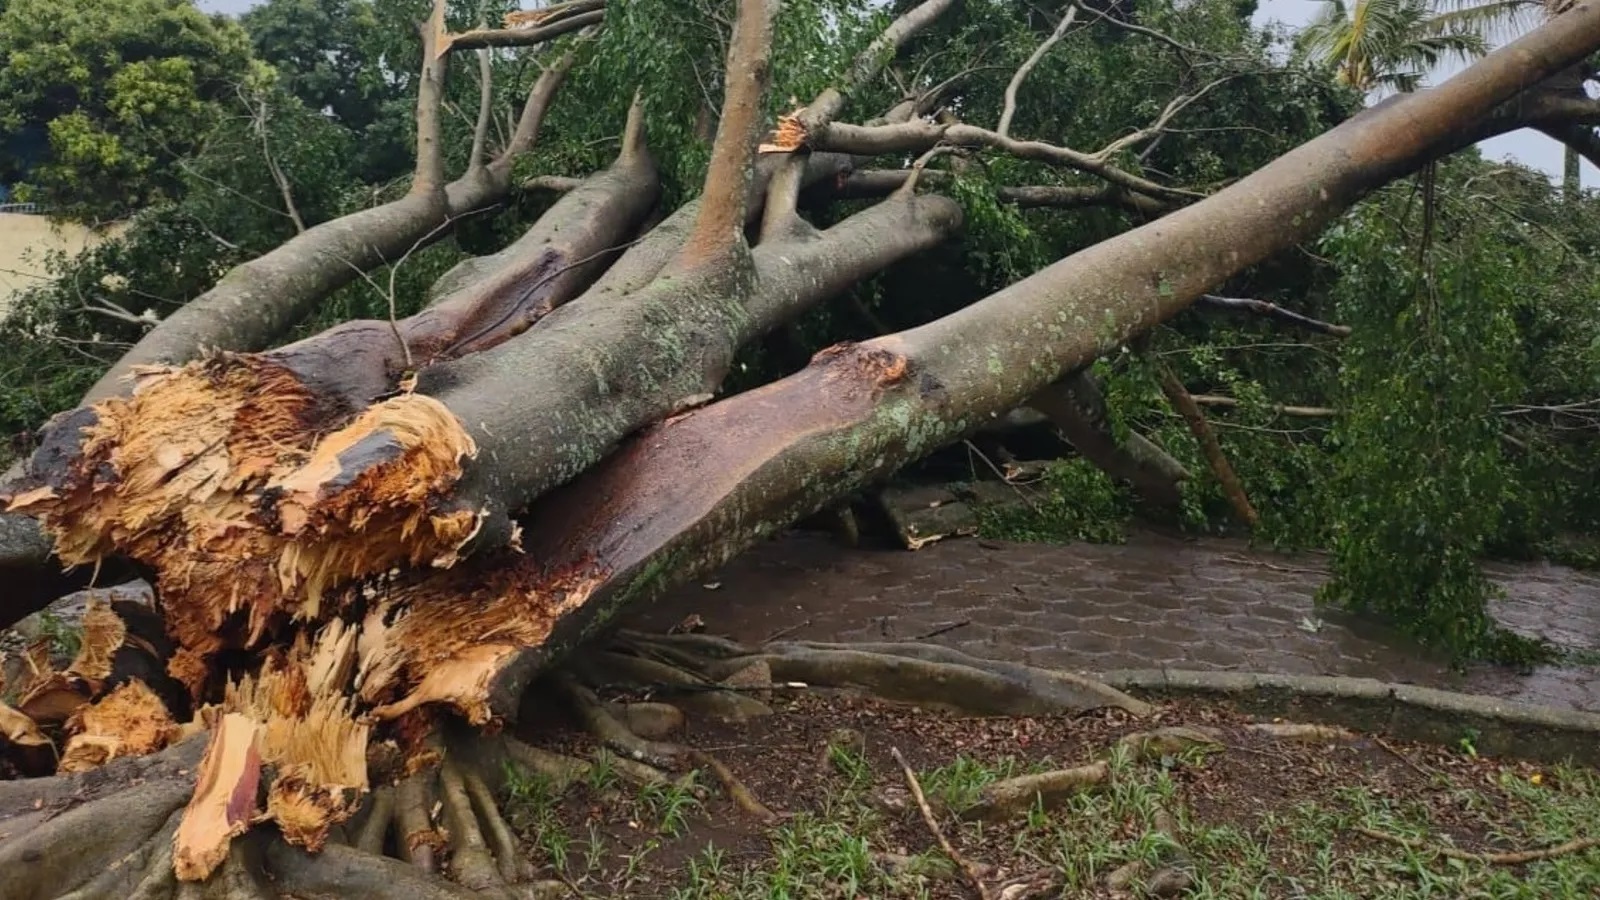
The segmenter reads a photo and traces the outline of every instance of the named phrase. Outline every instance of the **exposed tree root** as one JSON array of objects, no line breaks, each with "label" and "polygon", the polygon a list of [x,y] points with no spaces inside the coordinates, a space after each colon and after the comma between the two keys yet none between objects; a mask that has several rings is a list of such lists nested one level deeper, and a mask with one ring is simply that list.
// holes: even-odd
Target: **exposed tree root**
[{"label": "exposed tree root", "polygon": [[[757,650],[702,635],[679,635],[654,638],[628,634],[626,641],[634,651],[671,659],[674,666],[687,667],[706,679],[718,682],[753,665],[766,665],[775,683],[796,682],[820,686],[859,688],[882,698],[977,715],[1041,715],[1113,707],[1141,716],[1151,713],[1152,706],[1089,678],[1013,663],[980,659],[947,647],[922,643],[831,644],[802,642],[769,644]],[[638,671],[656,671],[647,661],[629,663]],[[663,673],[662,684],[671,684]]]},{"label": "exposed tree root", "polygon": [[764,824],[774,824],[780,820],[779,816],[759,801],[749,789],[732,772],[727,766],[708,753],[696,750],[690,753],[696,763],[712,770],[722,784],[729,797],[741,811],[753,816]]},{"label": "exposed tree root", "polygon": [[1307,723],[1285,722],[1271,722],[1269,723],[1255,723],[1248,726],[1248,730],[1282,740],[1301,741],[1311,743],[1329,743],[1352,740],[1356,734],[1342,727]]},{"label": "exposed tree root", "polygon": [[627,758],[667,770],[679,769],[685,755],[683,748],[667,743],[645,739],[637,735],[607,709],[592,690],[576,681],[570,674],[556,675],[556,684],[588,730],[609,748]]},{"label": "exposed tree root", "polygon": [[1211,730],[1187,726],[1168,726],[1129,734],[1119,739],[1118,746],[1125,749],[1132,759],[1142,761],[1168,757],[1175,757],[1187,752],[1215,752],[1224,748]]},{"label": "exposed tree root", "polygon": [[990,821],[1001,821],[1025,815],[1030,809],[1039,808],[1050,811],[1085,789],[1101,785],[1108,781],[1111,773],[1110,766],[1103,760],[1080,767],[1021,776],[989,784],[982,789],[975,804],[961,811],[962,818]]},{"label": "exposed tree root", "polygon": [[1152,897],[1175,897],[1183,894],[1194,883],[1189,855],[1183,848],[1174,817],[1166,809],[1158,808],[1153,815],[1154,831],[1165,837],[1169,843],[1160,853],[1165,861],[1153,869],[1143,860],[1132,861],[1108,873],[1105,884],[1114,891],[1127,891],[1142,883],[1142,895]]}]

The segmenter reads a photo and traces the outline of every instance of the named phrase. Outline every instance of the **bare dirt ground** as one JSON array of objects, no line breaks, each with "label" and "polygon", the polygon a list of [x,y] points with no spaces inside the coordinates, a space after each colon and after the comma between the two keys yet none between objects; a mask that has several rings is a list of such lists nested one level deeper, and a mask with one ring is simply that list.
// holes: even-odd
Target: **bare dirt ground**
[{"label": "bare dirt ground", "polygon": [[[1410,745],[1354,733],[1293,740],[1254,730],[1250,719],[1225,708],[1185,703],[1163,706],[1156,719],[1135,720],[1118,710],[1074,717],[962,719],[836,693],[797,691],[769,698],[773,714],[736,725],[694,720],[672,737],[720,759],[777,818],[768,823],[729,800],[716,776],[702,768],[679,782],[642,785],[629,781],[624,765],[553,711],[526,726],[526,739],[549,750],[599,762],[565,780],[518,769],[509,772],[507,813],[545,877],[563,879],[572,898],[978,898],[973,875],[992,898],[1230,897],[1297,898],[1600,898],[1600,848],[1570,843],[1600,836],[1600,772],[1478,758],[1467,733],[1452,747]],[[1104,781],[1047,803],[1034,792],[1012,815],[973,820],[997,781],[1024,774],[1090,765],[1104,760]],[[971,871],[953,865],[912,799],[894,750],[915,770],[937,824]],[[1124,737],[1161,728],[1198,728],[1142,753]],[[1512,854],[1556,847],[1551,859],[1519,861]]]}]

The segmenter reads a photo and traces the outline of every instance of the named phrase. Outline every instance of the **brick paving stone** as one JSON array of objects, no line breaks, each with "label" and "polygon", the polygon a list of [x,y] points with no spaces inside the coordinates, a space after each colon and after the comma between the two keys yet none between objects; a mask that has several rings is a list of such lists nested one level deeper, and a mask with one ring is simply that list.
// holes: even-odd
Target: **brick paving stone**
[{"label": "brick paving stone", "polygon": [[[1326,576],[1325,557],[1317,554],[1282,555],[1252,548],[1244,541],[1215,538],[1188,540],[1153,534],[1134,534],[1126,545],[1044,545],[965,539],[944,540],[919,550],[845,548],[818,534],[794,532],[760,544],[702,583],[720,583],[716,591],[689,584],[629,618],[631,627],[666,628],[697,612],[712,631],[753,643],[790,627],[795,640],[910,640],[956,621],[969,623],[929,639],[980,656],[1026,660],[1032,664],[1086,672],[1157,666],[1358,676],[1488,694],[1520,701],[1600,711],[1600,666],[1546,666],[1527,672],[1481,666],[1462,673],[1374,625],[1340,612],[1314,609],[1314,595]],[[1490,609],[1508,628],[1574,648],[1600,651],[1600,576],[1546,563],[1496,563],[1484,567],[1507,594]]]}]

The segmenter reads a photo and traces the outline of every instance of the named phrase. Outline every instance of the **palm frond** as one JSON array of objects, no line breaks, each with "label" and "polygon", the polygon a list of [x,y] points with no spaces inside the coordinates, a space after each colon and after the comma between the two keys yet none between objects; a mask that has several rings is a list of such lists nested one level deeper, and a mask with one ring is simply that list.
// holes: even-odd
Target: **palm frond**
[{"label": "palm frond", "polygon": [[1433,33],[1472,31],[1481,35],[1493,45],[1510,41],[1543,23],[1548,16],[1546,0],[1494,0],[1471,2],[1460,0],[1437,0],[1438,11],[1427,21],[1428,30]]}]

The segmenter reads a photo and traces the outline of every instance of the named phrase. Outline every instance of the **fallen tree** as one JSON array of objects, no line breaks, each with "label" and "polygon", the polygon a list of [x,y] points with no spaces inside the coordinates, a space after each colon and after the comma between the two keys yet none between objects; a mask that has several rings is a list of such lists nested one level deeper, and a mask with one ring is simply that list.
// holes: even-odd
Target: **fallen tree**
[{"label": "fallen tree", "polygon": [[[701,196],[639,235],[659,191],[636,101],[613,166],[572,185],[520,241],[446,275],[431,305],[410,319],[351,323],[274,350],[259,350],[307,305],[276,306],[272,325],[219,332],[221,352],[174,349],[189,327],[169,318],[135,352],[131,384],[105,382],[53,425],[8,498],[9,511],[41,522],[61,563],[86,568],[125,560],[151,575],[166,640],[152,640],[112,615],[71,666],[56,672],[42,659],[3,721],[11,765],[38,776],[106,762],[102,779],[69,774],[3,786],[0,813],[16,824],[0,842],[9,896],[167,896],[183,883],[226,897],[326,891],[337,878],[342,896],[458,896],[460,889],[377,856],[384,851],[431,870],[449,853],[451,875],[466,888],[503,893],[521,879],[483,776],[514,744],[479,736],[515,721],[531,684],[581,647],[593,646],[618,613],[1022,404],[1214,290],[1234,274],[1310,237],[1370,191],[1488,135],[1522,127],[1600,124],[1600,103],[1571,96],[1560,76],[1600,48],[1600,5],[1583,2],[1437,88],[1375,106],[1209,197],[1119,168],[1120,151],[1158,136],[1195,93],[1172,102],[1157,123],[1093,155],[1007,134],[919,115],[927,90],[865,125],[840,121],[849,99],[957,4],[931,0],[907,8],[830,87],[763,137],[776,3],[741,0],[727,47],[726,92]],[[906,331],[826,349],[790,378],[717,399],[738,348],[853,285],[957,234],[963,210],[922,173],[957,149],[980,147],[1103,179],[1102,204],[1125,208],[1130,191],[1160,206],[1162,217],[1061,260],[964,309]],[[886,197],[819,229],[799,214],[801,189],[832,182],[847,192],[846,158],[919,152]],[[552,685],[633,760],[666,770],[684,762],[670,747],[632,739],[595,711],[590,689],[565,672]],[[906,665],[865,655],[809,657],[808,678],[903,690]],[[991,691],[1052,707],[1050,677],[989,666]],[[443,66],[442,0],[427,30],[428,66]],[[967,660],[925,659],[939,677],[979,668]],[[596,4],[570,3],[557,16],[592,16]],[[434,152],[419,114],[419,161]],[[449,193],[418,167],[429,197]],[[443,807],[448,840],[428,811]]]}]

